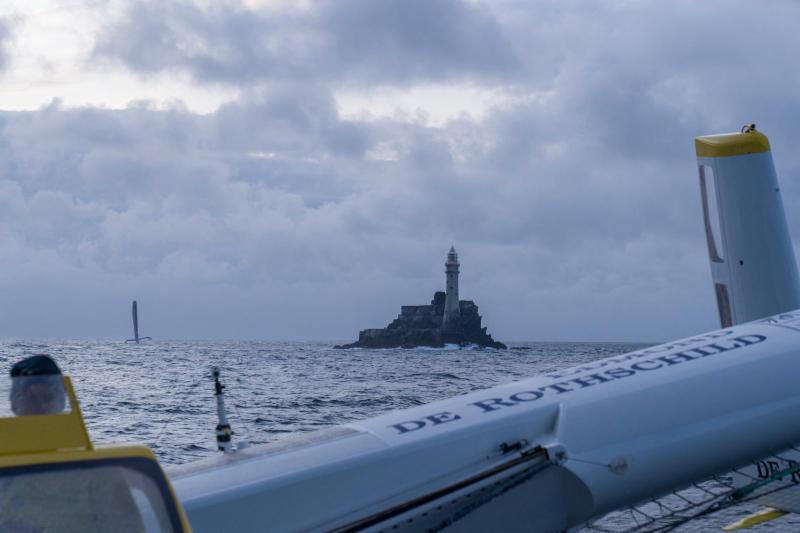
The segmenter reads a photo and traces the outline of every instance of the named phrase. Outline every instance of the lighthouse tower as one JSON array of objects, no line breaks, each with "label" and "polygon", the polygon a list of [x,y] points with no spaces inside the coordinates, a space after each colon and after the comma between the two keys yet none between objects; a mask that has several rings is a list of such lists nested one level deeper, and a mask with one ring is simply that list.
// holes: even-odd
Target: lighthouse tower
[{"label": "lighthouse tower", "polygon": [[450,248],[445,265],[446,269],[446,294],[443,321],[443,327],[447,327],[448,323],[457,322],[460,315],[459,296],[458,284],[459,268],[458,256],[454,246]]}]

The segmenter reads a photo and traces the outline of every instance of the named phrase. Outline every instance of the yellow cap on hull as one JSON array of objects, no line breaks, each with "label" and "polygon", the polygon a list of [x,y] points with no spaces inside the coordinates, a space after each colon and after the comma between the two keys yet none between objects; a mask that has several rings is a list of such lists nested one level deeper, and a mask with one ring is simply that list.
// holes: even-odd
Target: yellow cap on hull
[{"label": "yellow cap on hull", "polygon": [[770,145],[767,136],[753,129],[742,133],[734,133],[715,135],[697,137],[695,140],[696,157],[723,157],[743,155],[770,151]]}]

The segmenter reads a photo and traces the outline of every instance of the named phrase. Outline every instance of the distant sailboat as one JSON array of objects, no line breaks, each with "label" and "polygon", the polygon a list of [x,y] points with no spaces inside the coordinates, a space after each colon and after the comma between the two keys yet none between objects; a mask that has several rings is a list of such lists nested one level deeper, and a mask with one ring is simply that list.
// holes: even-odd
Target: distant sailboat
[{"label": "distant sailboat", "polygon": [[127,339],[126,342],[134,342],[138,344],[140,343],[140,340],[152,340],[152,337],[139,337],[138,320],[138,311],[137,302],[134,300],[132,304],[132,311],[134,334],[134,339]]}]

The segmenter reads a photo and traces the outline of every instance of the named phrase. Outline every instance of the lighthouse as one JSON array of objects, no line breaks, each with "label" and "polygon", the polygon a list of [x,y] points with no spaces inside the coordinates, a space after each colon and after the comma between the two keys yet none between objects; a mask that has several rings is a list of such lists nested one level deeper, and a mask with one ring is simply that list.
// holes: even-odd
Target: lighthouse
[{"label": "lighthouse", "polygon": [[446,281],[446,294],[443,318],[443,328],[458,322],[460,315],[458,283],[459,269],[458,255],[454,247],[450,248],[445,265]]}]

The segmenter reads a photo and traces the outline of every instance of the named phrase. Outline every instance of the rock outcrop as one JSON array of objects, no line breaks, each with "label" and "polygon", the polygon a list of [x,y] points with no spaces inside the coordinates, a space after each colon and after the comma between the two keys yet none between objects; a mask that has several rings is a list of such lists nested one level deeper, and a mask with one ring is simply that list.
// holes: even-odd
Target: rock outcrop
[{"label": "rock outcrop", "polygon": [[433,347],[443,347],[447,344],[467,345],[471,344],[500,349],[506,349],[505,344],[495,341],[487,332],[487,328],[481,326],[482,319],[478,312],[478,307],[472,300],[459,300],[459,317],[448,321],[447,325],[443,328],[443,316],[446,296],[444,292],[436,292],[430,305],[402,306],[400,315],[384,329],[368,329],[360,331],[358,342],[339,346],[335,348],[352,348],[356,347],[371,348],[410,348],[422,346]]}]

